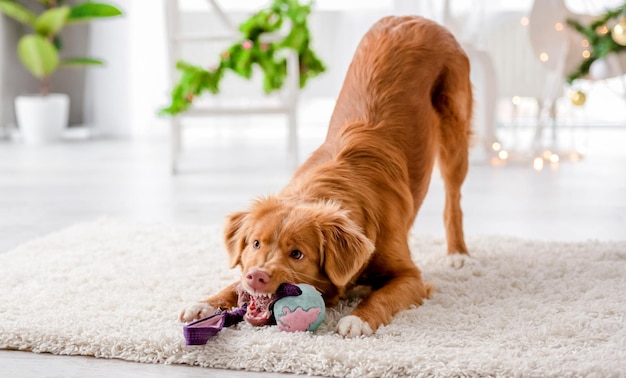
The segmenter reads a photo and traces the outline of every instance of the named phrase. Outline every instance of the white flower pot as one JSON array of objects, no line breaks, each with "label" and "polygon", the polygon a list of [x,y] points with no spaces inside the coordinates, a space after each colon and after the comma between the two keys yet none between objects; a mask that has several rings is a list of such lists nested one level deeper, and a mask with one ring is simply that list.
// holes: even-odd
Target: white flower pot
[{"label": "white flower pot", "polygon": [[68,126],[69,110],[69,95],[57,93],[53,93],[46,96],[35,95],[31,96],[18,96],[15,100],[15,108],[17,121],[24,143],[38,145],[59,142],[63,133]]}]

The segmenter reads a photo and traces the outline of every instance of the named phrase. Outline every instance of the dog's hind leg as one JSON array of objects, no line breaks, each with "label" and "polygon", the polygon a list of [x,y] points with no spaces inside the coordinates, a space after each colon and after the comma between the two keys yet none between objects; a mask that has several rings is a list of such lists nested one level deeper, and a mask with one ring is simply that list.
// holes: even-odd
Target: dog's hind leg
[{"label": "dog's hind leg", "polygon": [[461,208],[461,187],[465,179],[468,169],[468,161],[470,130],[473,103],[471,83],[469,79],[469,64],[464,56],[458,60],[464,63],[453,65],[443,72],[437,87],[432,96],[433,105],[440,117],[440,136],[438,160],[441,173],[445,187],[445,198],[444,221],[446,232],[448,256],[468,255],[468,251],[464,240],[463,223],[463,214]]}]

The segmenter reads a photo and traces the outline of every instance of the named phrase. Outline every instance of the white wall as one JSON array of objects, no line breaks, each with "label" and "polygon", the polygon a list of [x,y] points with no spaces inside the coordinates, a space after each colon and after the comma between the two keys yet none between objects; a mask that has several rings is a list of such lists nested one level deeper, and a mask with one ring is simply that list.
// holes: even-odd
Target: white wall
[{"label": "white wall", "polygon": [[155,116],[156,110],[163,102],[163,94],[167,85],[167,72],[166,68],[164,11],[163,0],[126,0],[119,6],[124,12],[124,17],[93,23],[91,38],[91,55],[104,59],[107,64],[105,69],[91,69],[88,74],[89,99],[87,111],[89,124],[97,135],[129,137],[149,133],[160,121]]},{"label": "white wall", "polygon": [[[87,75],[85,102],[85,124],[91,127],[94,134],[109,136],[128,136],[130,132],[129,124],[131,94],[128,89],[131,82],[131,74],[128,68],[128,64],[131,59],[130,44],[128,39],[131,20],[127,13],[126,17],[108,20],[102,20],[92,23],[89,56],[105,60],[105,67],[95,67],[88,70]],[[128,12],[128,6],[123,11]]]}]

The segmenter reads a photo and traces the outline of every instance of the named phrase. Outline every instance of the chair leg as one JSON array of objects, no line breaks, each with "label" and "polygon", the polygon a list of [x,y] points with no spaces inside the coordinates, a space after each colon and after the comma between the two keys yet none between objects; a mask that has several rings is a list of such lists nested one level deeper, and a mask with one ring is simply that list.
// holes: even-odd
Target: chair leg
[{"label": "chair leg", "polygon": [[171,136],[170,134],[171,142],[171,149],[170,153],[171,157],[171,175],[177,175],[178,173],[180,152],[181,152],[181,146],[182,138],[181,131],[182,133],[180,118],[174,115],[171,120]]},{"label": "chair leg", "polygon": [[290,162],[290,166],[294,171],[298,165],[298,153],[299,155],[298,146],[297,123],[297,119],[296,110],[292,109],[287,113],[288,123],[288,158]]}]

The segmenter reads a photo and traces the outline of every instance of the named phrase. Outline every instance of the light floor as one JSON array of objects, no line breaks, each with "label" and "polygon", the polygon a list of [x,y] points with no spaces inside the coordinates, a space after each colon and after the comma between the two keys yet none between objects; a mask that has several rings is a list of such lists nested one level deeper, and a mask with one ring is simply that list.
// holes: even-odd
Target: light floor
[{"label": "light floor", "polygon": [[[219,128],[207,132],[192,128],[188,135],[188,148],[183,156],[180,176],[171,176],[169,172],[169,148],[167,138],[155,138],[132,141],[94,139],[68,142],[52,146],[32,147],[0,140],[0,253],[9,251],[21,243],[78,222],[88,221],[104,216],[181,224],[220,224],[226,214],[243,208],[255,196],[278,191],[290,177],[282,124],[264,129],[260,134],[257,119],[217,121]],[[549,167],[540,172],[533,171],[529,162],[496,167],[474,158],[463,192],[466,235],[503,234],[546,240],[626,239],[626,151],[622,149],[626,138],[626,129],[591,130],[586,137],[587,157],[578,163],[565,162],[553,169]],[[0,377],[52,376],[107,376],[190,377],[201,376],[234,377],[245,373],[179,366],[150,365],[79,357],[64,357],[0,350]],[[414,232],[443,235],[442,217],[443,188],[439,175],[434,174],[429,195],[420,212],[414,228]],[[325,135],[324,125],[303,120],[300,140],[301,156],[306,157]],[[271,375],[246,372],[249,377]]]}]

